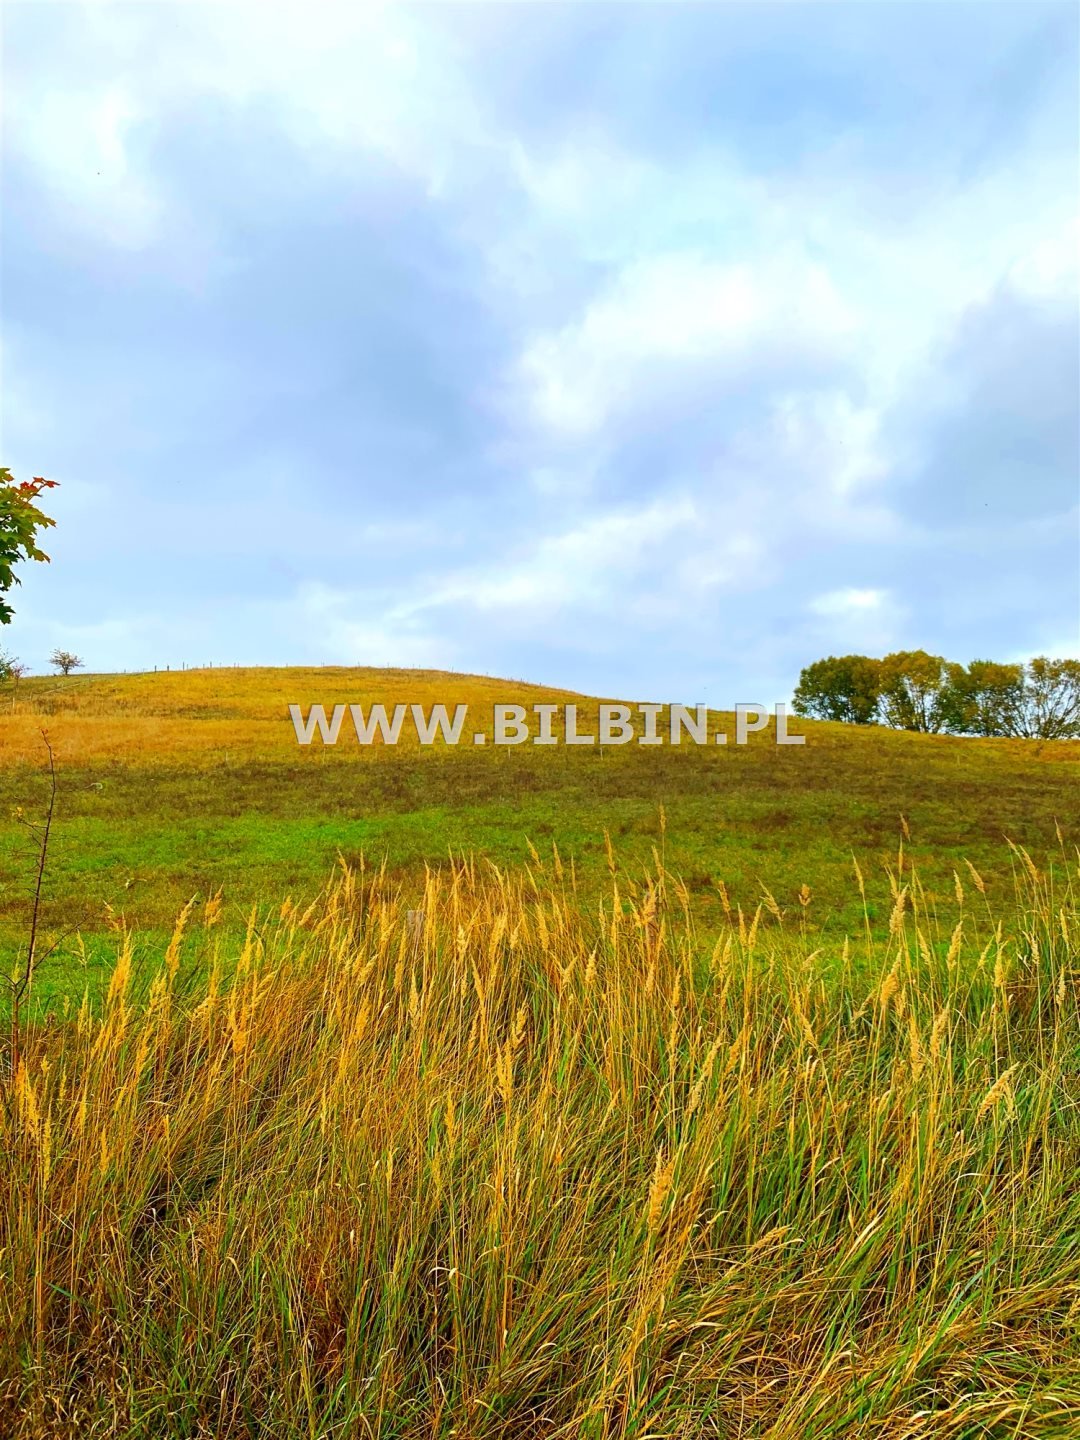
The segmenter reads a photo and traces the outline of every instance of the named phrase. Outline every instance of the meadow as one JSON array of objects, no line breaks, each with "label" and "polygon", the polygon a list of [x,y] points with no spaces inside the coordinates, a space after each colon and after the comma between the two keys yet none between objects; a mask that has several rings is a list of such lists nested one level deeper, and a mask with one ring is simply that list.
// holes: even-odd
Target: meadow
[{"label": "meadow", "polygon": [[11,807],[41,813],[43,726],[58,754],[59,796],[43,918],[47,944],[74,927],[34,978],[36,1001],[0,1039],[0,1434],[13,1440],[572,1440],[1068,1440],[1080,1433],[1080,912],[1075,747],[953,740],[806,723],[806,746],[778,749],[764,732],[744,748],[297,749],[287,702],[556,699],[552,693],[478,677],[324,670],[196,672],[27,684],[0,725],[3,921],[10,965],[23,953],[33,853]]},{"label": "meadow", "polygon": [[[12,816],[40,819],[47,797],[42,727],[56,750],[59,794],[43,911],[48,946],[60,942],[39,976],[37,994],[47,1006],[104,984],[117,924],[139,931],[144,946],[161,951],[182,906],[221,892],[226,926],[244,926],[251,905],[310,901],[340,858],[382,863],[407,897],[422,888],[426,869],[467,853],[513,868],[557,846],[587,891],[606,884],[605,835],[614,843],[626,886],[638,885],[656,850],[694,894],[699,923],[715,928],[765,902],[767,924],[802,917],[836,935],[886,926],[892,906],[883,870],[903,839],[946,928],[954,910],[954,872],[969,861],[981,871],[992,903],[1012,897],[1011,839],[1039,859],[1057,848],[1056,832],[1080,812],[1080,745],[913,735],[871,727],[801,722],[807,745],[778,748],[769,732],[752,735],[746,747],[420,747],[407,729],[397,746],[298,747],[287,713],[288,703],[469,703],[470,722],[498,701],[578,700],[585,725],[595,719],[597,701],[513,682],[435,672],[322,668],[309,670],[203,670],[134,676],[41,677],[22,682],[14,703],[0,695],[0,962],[11,964],[26,939],[33,893],[34,837]],[[867,906],[853,888],[855,862],[867,878]]]},{"label": "meadow", "polygon": [[0,1429],[12,1439],[419,1437],[702,1437],[839,1440],[849,1437],[1074,1437],[1080,1427],[1080,1027],[1076,858],[1050,873],[1019,854],[1022,881],[1013,923],[987,916],[978,884],[958,884],[956,929],[940,936],[910,863],[897,855],[887,936],[837,944],[744,921],[710,944],[695,926],[693,895],[661,870],[628,905],[611,862],[608,894],[593,910],[555,858],[525,875],[462,862],[428,878],[416,912],[403,911],[385,872],[344,869],[319,898],[230,937],[215,903],[186,910],[158,964],[140,975],[131,936],[123,936],[103,1007],[24,1033],[0,1112]]}]

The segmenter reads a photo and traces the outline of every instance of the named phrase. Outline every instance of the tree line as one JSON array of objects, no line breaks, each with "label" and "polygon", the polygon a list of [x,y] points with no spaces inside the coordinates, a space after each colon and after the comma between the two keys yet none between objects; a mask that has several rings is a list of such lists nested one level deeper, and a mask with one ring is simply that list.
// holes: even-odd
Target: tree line
[{"label": "tree line", "polygon": [[1005,736],[1048,740],[1080,738],[1080,660],[1039,657],[1022,664],[975,660],[965,666],[921,650],[896,652],[879,659],[862,655],[828,656],[803,668],[794,697],[794,711],[801,716],[859,724],[880,724],[911,731],[977,736]]}]

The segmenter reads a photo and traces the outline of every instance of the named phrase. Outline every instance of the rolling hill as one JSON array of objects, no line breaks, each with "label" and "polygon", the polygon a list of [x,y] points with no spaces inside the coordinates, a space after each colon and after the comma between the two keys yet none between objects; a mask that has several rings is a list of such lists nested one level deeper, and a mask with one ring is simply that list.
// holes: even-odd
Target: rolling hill
[{"label": "rolling hill", "polygon": [[[1011,897],[1012,841],[1038,855],[1056,848],[1080,809],[1080,746],[928,736],[813,722],[792,723],[805,745],[778,747],[769,728],[744,745],[480,746],[468,742],[479,721],[489,734],[494,703],[578,703],[580,730],[594,733],[598,700],[514,681],[434,671],[330,668],[224,669],[27,679],[0,724],[0,942],[9,955],[23,943],[31,905],[34,844],[14,812],[39,819],[48,794],[42,728],[55,749],[59,797],[42,914],[50,937],[63,936],[53,968],[94,965],[99,943],[120,922],[160,936],[189,898],[221,892],[226,915],[238,924],[255,904],[316,894],[339,858],[386,866],[387,880],[408,890],[451,854],[469,853],[512,868],[558,852],[585,894],[607,878],[606,834],[629,884],[660,849],[665,865],[683,880],[706,924],[764,905],[766,921],[781,915],[850,934],[886,923],[891,905],[887,875],[901,844],[946,923],[958,868],[977,867],[991,905]],[[299,746],[287,707],[355,703],[469,705],[463,744],[421,746],[407,723],[398,744],[358,745],[346,728],[337,746]],[[866,877],[866,906],[853,883],[854,861]],[[735,729],[732,715],[710,715],[711,728]]]}]

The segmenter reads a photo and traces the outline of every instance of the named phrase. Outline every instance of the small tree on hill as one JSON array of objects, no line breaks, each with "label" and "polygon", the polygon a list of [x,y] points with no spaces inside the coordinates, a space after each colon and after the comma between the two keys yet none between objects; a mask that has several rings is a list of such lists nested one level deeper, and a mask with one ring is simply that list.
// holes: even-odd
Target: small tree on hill
[{"label": "small tree on hill", "polygon": [[84,668],[84,661],[77,655],[57,648],[50,657],[50,663],[65,676],[69,675],[73,669]]},{"label": "small tree on hill", "polygon": [[794,711],[800,716],[862,724],[874,723],[879,717],[880,683],[880,661],[866,656],[849,655],[841,657],[831,656],[813,663],[802,670],[794,696]]},{"label": "small tree on hill", "polygon": [[27,482],[15,482],[9,469],[0,466],[0,624],[9,624],[14,613],[3,598],[20,579],[14,572],[14,566],[24,560],[47,562],[50,558],[36,543],[37,532],[54,525],[54,521],[40,510],[35,503],[42,490],[55,487],[56,482],[37,477]]}]

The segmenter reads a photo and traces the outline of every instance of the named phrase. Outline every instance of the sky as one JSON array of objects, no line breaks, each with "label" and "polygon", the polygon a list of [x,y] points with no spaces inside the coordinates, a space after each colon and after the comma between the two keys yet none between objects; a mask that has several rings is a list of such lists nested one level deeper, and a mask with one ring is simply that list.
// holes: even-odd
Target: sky
[{"label": "sky", "polygon": [[803,665],[825,654],[923,648],[957,659],[1080,655],[1080,48],[1075,4],[879,3],[371,5],[8,2],[3,8],[1,461],[20,478],[53,477],[50,565],[27,566],[1,645],[41,673],[54,646],[76,651],[93,671],[240,663],[423,666],[520,678],[601,695],[719,705],[787,699]]}]

